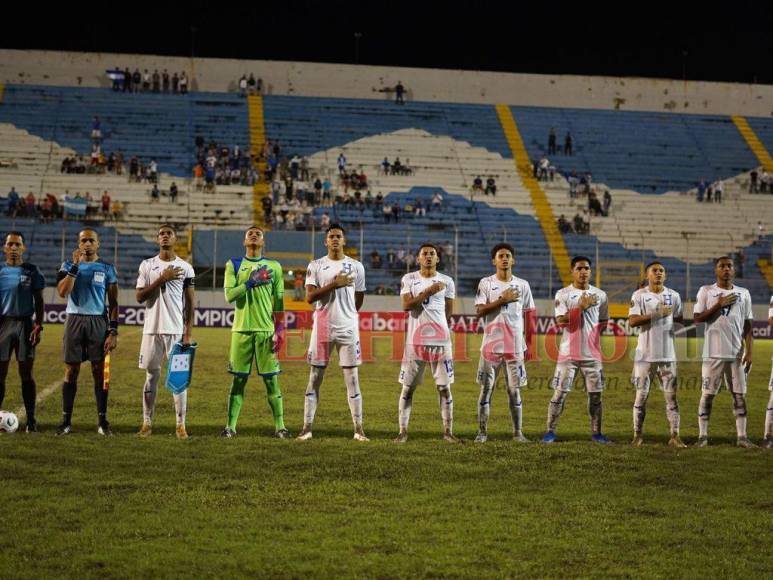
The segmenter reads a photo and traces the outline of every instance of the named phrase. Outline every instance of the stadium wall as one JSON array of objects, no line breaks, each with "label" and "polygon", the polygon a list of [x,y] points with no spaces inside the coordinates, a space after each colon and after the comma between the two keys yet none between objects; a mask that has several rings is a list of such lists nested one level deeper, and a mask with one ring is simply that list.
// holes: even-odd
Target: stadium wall
[{"label": "stadium wall", "polygon": [[243,74],[253,73],[264,80],[266,94],[382,99],[392,99],[390,89],[400,80],[406,88],[408,100],[487,104],[503,103],[512,105],[712,114],[733,114],[768,117],[773,113],[773,86],[764,85],[635,78],[521,74],[469,71],[250,60],[189,58],[125,54],[0,50],[0,82],[18,84],[100,87],[111,86],[105,71],[114,68],[185,71],[191,79],[191,90],[220,92],[235,91],[238,78]]}]

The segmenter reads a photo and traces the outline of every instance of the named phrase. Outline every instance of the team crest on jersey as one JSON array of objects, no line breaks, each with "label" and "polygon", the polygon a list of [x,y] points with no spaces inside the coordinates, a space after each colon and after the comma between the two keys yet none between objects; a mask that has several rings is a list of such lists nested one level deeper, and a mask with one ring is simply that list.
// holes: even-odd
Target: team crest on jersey
[{"label": "team crest on jersey", "polygon": [[672,306],[672,296],[669,294],[665,294],[664,297],[664,305],[667,306]]}]

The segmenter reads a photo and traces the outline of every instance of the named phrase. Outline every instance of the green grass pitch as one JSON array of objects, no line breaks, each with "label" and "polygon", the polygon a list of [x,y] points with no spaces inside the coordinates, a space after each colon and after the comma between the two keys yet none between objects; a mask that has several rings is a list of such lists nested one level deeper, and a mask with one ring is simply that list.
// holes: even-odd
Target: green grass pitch
[{"label": "green grass pitch", "polygon": [[[672,450],[668,446],[663,398],[656,386],[651,393],[645,430],[647,444],[641,449],[630,448],[633,391],[629,384],[630,358],[606,366],[605,431],[617,444],[606,448],[590,443],[586,401],[580,382],[569,397],[555,446],[512,443],[505,394],[500,386],[494,394],[489,444],[474,445],[478,388],[474,381],[479,337],[470,337],[471,362],[457,364],[454,388],[456,433],[466,441],[461,446],[443,443],[436,393],[430,379],[417,389],[409,443],[396,446],[399,361],[387,361],[388,340],[377,341],[381,361],[363,365],[360,372],[369,444],[355,443],[340,370],[333,363],[326,376],[312,442],[274,440],[262,382],[251,378],[236,440],[217,438],[224,424],[229,378],[226,372],[228,330],[198,329],[194,335],[200,345],[188,413],[189,441],[175,440],[172,397],[163,387],[159,395],[153,437],[141,441],[134,435],[140,425],[143,372],[136,368],[140,328],[124,328],[112,364],[110,418],[117,436],[107,439],[97,436],[92,382],[87,366],[82,369],[71,437],[54,437],[61,410],[61,390],[52,386],[62,378],[61,326],[48,326],[35,364],[38,390],[53,389],[37,410],[43,433],[0,435],[0,569],[6,577],[258,577],[262,578],[419,577],[765,577],[773,567],[773,452],[736,449],[730,397],[723,391],[715,402],[708,449]],[[524,391],[525,433],[535,441],[544,429],[553,363],[540,362],[527,366],[532,387]],[[757,341],[749,391],[749,435],[758,442],[762,434],[773,342]],[[296,434],[301,425],[307,368],[303,362],[289,362],[281,376],[287,426]],[[680,390],[683,439],[691,443],[697,435],[698,381]],[[21,405],[18,374],[11,368],[4,407],[16,411]],[[680,363],[681,377],[698,377],[700,363]],[[298,340],[290,351],[303,352]]]}]

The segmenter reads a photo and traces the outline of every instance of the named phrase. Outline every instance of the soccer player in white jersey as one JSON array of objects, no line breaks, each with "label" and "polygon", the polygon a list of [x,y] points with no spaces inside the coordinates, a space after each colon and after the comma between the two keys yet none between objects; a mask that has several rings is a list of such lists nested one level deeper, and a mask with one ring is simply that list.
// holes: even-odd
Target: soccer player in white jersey
[{"label": "soccer player in white jersey", "polygon": [[528,441],[522,431],[522,400],[520,388],[526,386],[527,380],[524,357],[527,348],[525,336],[525,323],[531,323],[536,311],[529,283],[513,275],[512,271],[515,252],[512,246],[506,243],[496,244],[491,252],[492,262],[496,269],[496,273],[480,280],[475,302],[477,316],[484,318],[485,325],[477,376],[480,392],[478,406],[479,433],[474,441],[482,443],[488,440],[487,428],[493,391],[500,370],[504,376],[513,428],[513,440],[521,442]]},{"label": "soccer player in white jersey", "polygon": [[[771,392],[770,398],[767,406],[765,422],[765,432],[763,444],[763,447],[768,448],[773,448],[773,369],[772,367],[769,385],[769,389]],[[771,296],[769,307],[768,318],[769,325],[773,327],[773,296]]]},{"label": "soccer player in white jersey", "polygon": [[[157,239],[159,246],[159,254],[141,262],[136,287],[136,300],[146,306],[143,334],[139,358],[139,368],[146,370],[146,378],[143,389],[143,423],[138,435],[145,438],[151,435],[157,393],[161,375],[161,366],[175,344],[180,341],[185,345],[190,344],[193,322],[194,300],[194,268],[175,254],[176,233],[172,226],[165,224],[159,228]],[[174,396],[176,419],[176,435],[180,440],[188,437],[185,425],[187,405],[187,390]]]},{"label": "soccer player in white jersey", "polygon": [[312,429],[319,398],[320,389],[333,346],[337,349],[347,391],[349,407],[354,425],[354,439],[358,441],[368,441],[363,429],[362,397],[358,377],[358,368],[361,364],[361,350],[359,334],[359,311],[363,303],[365,289],[365,270],[361,263],[344,254],[345,241],[345,230],[340,224],[331,224],[327,229],[325,243],[328,255],[310,263],[305,282],[307,303],[315,305],[313,328],[307,358],[310,368],[309,380],[305,395],[304,414],[304,426],[297,439],[307,440],[312,438]]},{"label": "soccer player in white jersey", "polygon": [[629,326],[640,328],[632,375],[632,382],[636,390],[636,395],[633,410],[633,426],[634,434],[632,445],[639,447],[643,444],[643,426],[646,413],[646,404],[651,384],[656,376],[665,398],[667,418],[670,426],[670,435],[669,446],[680,448],[686,447],[679,437],[680,417],[679,407],[676,395],[677,385],[677,363],[674,341],[674,322],[681,322],[683,314],[680,295],[675,291],[664,286],[666,275],[665,267],[659,262],[655,261],[646,266],[647,285],[633,293],[629,313]]},{"label": "soccer player in white jersey", "polygon": [[600,335],[608,321],[608,299],[606,293],[590,284],[592,261],[584,256],[575,256],[571,262],[572,284],[558,291],[555,300],[555,315],[557,323],[564,328],[553,383],[554,393],[549,404],[546,432],[542,439],[543,443],[553,443],[556,439],[555,430],[567,396],[573,385],[578,369],[583,373],[588,398],[588,409],[591,421],[592,441],[601,444],[611,443],[602,433],[602,392],[605,387],[600,347]]},{"label": "soccer player in white jersey", "polygon": [[402,387],[398,405],[399,421],[399,433],[394,442],[401,443],[407,442],[407,432],[411,411],[413,393],[423,379],[425,367],[429,365],[437,387],[445,440],[451,442],[460,442],[453,434],[453,404],[451,385],[454,381],[452,346],[448,320],[452,314],[455,295],[455,285],[453,279],[437,271],[439,252],[437,245],[426,243],[419,247],[418,254],[420,270],[404,275],[401,282],[401,298],[403,310],[408,313],[406,344],[400,371],[399,381]]},{"label": "soccer player in white jersey", "polygon": [[745,396],[747,389],[747,375],[752,363],[752,303],[749,291],[733,284],[735,272],[733,260],[726,255],[715,260],[716,284],[703,286],[699,289],[694,309],[694,320],[696,324],[705,323],[702,372],[702,394],[699,406],[699,438],[695,446],[703,447],[708,445],[708,426],[714,398],[719,391],[723,381],[733,397],[733,411],[736,418],[737,446],[746,448],[757,447],[747,438],[747,410]]}]

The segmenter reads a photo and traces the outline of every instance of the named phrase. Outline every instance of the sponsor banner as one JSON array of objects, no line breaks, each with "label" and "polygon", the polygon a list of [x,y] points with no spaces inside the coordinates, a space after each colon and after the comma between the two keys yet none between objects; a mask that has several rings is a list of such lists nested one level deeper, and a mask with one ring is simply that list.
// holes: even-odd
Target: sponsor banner
[{"label": "sponsor banner", "polygon": [[[405,332],[407,324],[407,315],[403,312],[360,312],[360,330],[376,332]],[[233,321],[233,308],[195,308],[194,327],[231,328]],[[474,315],[464,315],[456,314],[451,316],[452,331],[458,333],[483,333],[483,320]],[[119,311],[119,324],[128,326],[144,324],[145,306],[120,306]],[[286,325],[288,329],[311,329],[313,321],[313,311],[286,311]],[[626,318],[612,318],[610,326],[603,335],[616,335],[635,336],[638,332],[629,326]],[[64,323],[66,304],[47,304],[45,308],[45,322],[49,324]],[[537,317],[537,333],[542,335],[561,333],[553,317]],[[764,321],[753,321],[753,335],[755,339],[773,339],[773,329]],[[702,334],[702,327],[687,332],[685,336],[696,336],[696,330],[700,329]],[[684,325],[690,325],[687,320]]]}]

